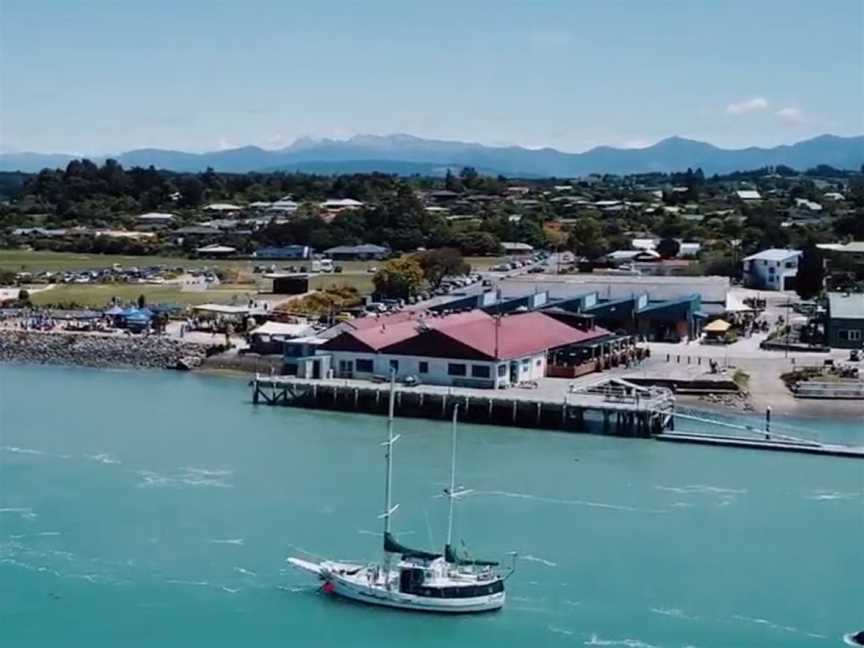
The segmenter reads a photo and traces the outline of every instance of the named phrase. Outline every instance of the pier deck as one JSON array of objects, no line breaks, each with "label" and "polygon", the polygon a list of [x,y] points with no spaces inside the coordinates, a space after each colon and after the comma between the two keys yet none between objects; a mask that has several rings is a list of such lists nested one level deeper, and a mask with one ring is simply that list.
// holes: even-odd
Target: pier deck
[{"label": "pier deck", "polygon": [[[460,404],[460,419],[471,422],[510,426],[573,430],[584,430],[586,415],[599,417],[604,431],[625,436],[647,437],[657,434],[670,425],[674,398],[669,390],[641,387],[615,378],[573,385],[569,391],[567,381],[556,381],[555,389],[542,384],[536,389],[512,389],[504,391],[424,385],[410,386],[399,384],[396,388],[396,409],[398,415],[446,420],[450,418],[453,404]],[[345,379],[302,379],[293,377],[257,375],[253,381],[253,402],[266,404],[373,413],[385,413],[389,388],[389,384]]]}]

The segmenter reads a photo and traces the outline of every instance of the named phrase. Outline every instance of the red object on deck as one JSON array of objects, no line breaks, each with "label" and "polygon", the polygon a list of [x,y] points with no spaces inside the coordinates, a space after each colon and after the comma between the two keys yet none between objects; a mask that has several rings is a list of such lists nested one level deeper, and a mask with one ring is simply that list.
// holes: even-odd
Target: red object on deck
[{"label": "red object on deck", "polygon": [[325,582],[323,586],[322,585],[322,589],[325,593],[329,594],[333,593],[335,589],[334,585],[330,582]]}]

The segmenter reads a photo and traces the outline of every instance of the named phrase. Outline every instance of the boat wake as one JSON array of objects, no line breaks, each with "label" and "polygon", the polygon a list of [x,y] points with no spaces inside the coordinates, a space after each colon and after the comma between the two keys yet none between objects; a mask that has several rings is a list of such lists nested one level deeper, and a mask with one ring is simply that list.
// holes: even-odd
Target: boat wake
[{"label": "boat wake", "polygon": [[539,563],[550,568],[558,566],[557,563],[538,557],[529,554],[520,557],[521,559],[526,561]]},{"label": "boat wake", "polygon": [[683,494],[704,494],[727,495],[742,495],[748,492],[746,489],[738,489],[696,484],[697,485],[689,485],[681,487],[669,486],[655,486],[656,490],[672,492]]},{"label": "boat wake", "polygon": [[0,508],[0,514],[15,514],[19,515],[22,519],[26,519],[31,520],[36,518],[37,514],[33,512],[32,508],[26,507],[12,507],[10,508]]},{"label": "boat wake", "polygon": [[565,505],[580,506],[625,512],[657,514],[664,514],[670,511],[663,509],[653,509],[639,508],[630,506],[583,500],[575,500],[555,498],[530,494],[497,490],[478,490],[473,492],[469,495],[480,495],[497,496],[535,501],[543,503]]},{"label": "boat wake", "polygon": [[121,461],[112,457],[106,453],[98,453],[100,454],[89,455],[85,455],[86,458],[103,464],[110,465],[114,465],[121,464]]},{"label": "boat wake", "polygon": [[163,475],[151,470],[140,470],[135,472],[144,480],[138,483],[138,487],[147,488],[174,487],[181,487],[185,486],[200,487],[233,488],[233,484],[226,481],[233,471],[210,471],[203,469],[183,468],[179,473],[172,475]]},{"label": "boat wake", "polygon": [[823,639],[827,638],[825,635],[803,631],[795,627],[781,624],[762,618],[757,618],[741,615],[733,615],[732,619],[745,622],[764,626],[773,630],[777,630],[792,633],[802,633],[809,637]]},{"label": "boat wake", "polygon": [[817,490],[812,493],[804,497],[804,499],[815,501],[853,500],[859,498],[862,494],[855,492],[848,492],[828,490]]},{"label": "boat wake", "polygon": [[547,628],[549,631],[555,634],[559,634],[567,636],[571,636],[575,633],[573,631],[568,629],[552,625],[548,625]]},{"label": "boat wake", "polygon": [[651,612],[660,615],[682,620],[698,620],[699,617],[688,615],[683,610],[675,608],[651,608]]},{"label": "boat wake", "polygon": [[637,639],[627,638],[618,640],[608,639],[603,639],[594,634],[593,633],[589,640],[583,643],[587,646],[623,646],[627,648],[659,648],[656,646]]},{"label": "boat wake", "polygon": [[243,546],[246,541],[242,538],[235,538],[233,539],[208,539],[207,542],[211,544],[227,544],[232,545]]}]

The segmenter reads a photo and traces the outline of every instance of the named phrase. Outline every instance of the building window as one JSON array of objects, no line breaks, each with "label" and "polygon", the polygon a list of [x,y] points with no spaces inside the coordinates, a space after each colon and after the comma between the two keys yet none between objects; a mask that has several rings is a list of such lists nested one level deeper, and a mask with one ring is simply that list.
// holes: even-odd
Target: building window
[{"label": "building window", "polygon": [[429,373],[429,366],[427,361],[420,361],[418,365],[418,373],[422,374],[426,374]]},{"label": "building window", "polygon": [[530,359],[523,359],[521,362],[521,366],[523,371],[527,371],[530,367]]},{"label": "building window", "polygon": [[389,368],[391,371],[398,372],[399,370],[399,362],[400,361],[391,359],[389,362]]},{"label": "building window", "polygon": [[466,365],[457,363],[448,363],[448,375],[455,376],[466,376]]},{"label": "building window", "polygon": [[355,363],[356,371],[362,373],[372,373],[374,370],[374,362],[370,359],[357,359]]},{"label": "building window", "polygon": [[537,367],[540,367],[542,364],[542,359],[537,358],[536,363],[535,363]]},{"label": "building window", "polygon": [[840,340],[849,341],[860,341],[862,338],[862,331],[857,329],[842,329],[838,331],[838,336]]},{"label": "building window", "polygon": [[502,364],[498,366],[498,368],[497,372],[499,377],[505,377],[507,374],[507,365]]},{"label": "building window", "polygon": [[483,365],[472,365],[472,377],[479,378],[488,378],[491,376],[490,367]]}]

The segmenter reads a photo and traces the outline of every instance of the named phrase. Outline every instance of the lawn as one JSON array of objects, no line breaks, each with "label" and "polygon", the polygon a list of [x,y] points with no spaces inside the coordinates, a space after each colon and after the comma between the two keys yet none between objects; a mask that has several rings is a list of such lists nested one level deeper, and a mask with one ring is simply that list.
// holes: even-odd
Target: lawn
[{"label": "lawn", "polygon": [[[142,293],[149,303],[169,302],[183,304],[197,304],[211,302],[227,303],[234,299],[243,300],[255,295],[258,289],[269,290],[268,282],[259,279],[258,284],[226,285],[203,292],[181,292],[177,287],[145,284],[61,284],[50,290],[32,293],[32,301],[39,306],[73,302],[83,306],[102,307],[115,297],[124,302],[135,301]],[[284,269],[291,265],[311,267],[311,262],[190,259],[178,257],[105,255],[16,250],[0,250],[0,269],[30,272],[99,269],[118,264],[123,267],[160,265],[170,267],[235,269],[250,277],[254,265],[275,265],[279,269]],[[343,272],[310,276],[311,289],[322,289],[333,285],[354,287],[362,294],[370,294],[373,288],[371,268],[381,267],[384,261],[347,261],[336,263],[343,268]],[[465,257],[474,271],[487,269],[501,261],[502,257]]]},{"label": "lawn", "polygon": [[67,270],[73,271],[102,269],[117,264],[124,267],[161,265],[171,267],[196,268],[232,268],[251,271],[255,263],[248,260],[231,260],[191,259],[179,257],[108,255],[39,251],[15,250],[3,249],[0,253],[0,269],[18,272],[62,271]]},{"label": "lawn", "polygon": [[181,292],[178,287],[161,285],[135,284],[95,284],[91,285],[73,284],[60,284],[51,289],[31,293],[31,300],[35,305],[45,306],[59,304],[76,304],[83,307],[105,307],[114,296],[122,303],[136,302],[140,295],[144,295],[147,302],[152,304],[161,303],[174,303],[184,305],[195,305],[205,303],[230,303],[234,301],[242,303],[257,295],[254,285],[222,285],[217,288],[199,292]]},{"label": "lawn", "polygon": [[[181,257],[108,255],[2,249],[0,253],[0,269],[27,272],[99,269],[118,264],[124,267],[161,265],[172,267],[195,268],[231,268],[250,271],[256,265],[275,265],[280,269],[291,265],[311,267],[311,261],[259,261],[233,259],[225,260],[199,259],[189,259]],[[384,261],[341,261],[334,264],[343,267],[345,273],[365,272],[371,267],[379,267]],[[476,270],[485,270],[501,262],[505,257],[466,257],[466,261]]]}]

